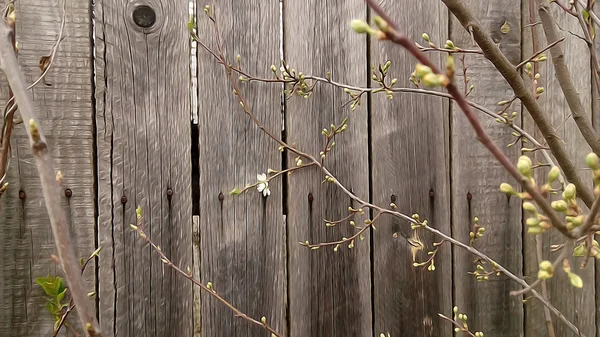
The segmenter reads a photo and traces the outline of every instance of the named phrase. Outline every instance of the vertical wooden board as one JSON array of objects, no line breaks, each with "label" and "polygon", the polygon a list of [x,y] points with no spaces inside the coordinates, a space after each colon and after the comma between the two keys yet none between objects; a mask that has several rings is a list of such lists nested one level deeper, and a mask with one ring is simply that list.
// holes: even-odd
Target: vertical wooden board
[{"label": "vertical wooden board", "polygon": [[[515,198],[509,198],[499,191],[499,185],[504,182],[516,185],[514,180],[481,143],[476,140],[475,133],[459,107],[453,103],[451,116],[452,130],[452,191],[453,205],[452,216],[453,236],[462,242],[469,243],[469,234],[473,229],[474,217],[478,217],[480,226],[485,228],[484,236],[476,241],[475,247],[517,275],[522,275],[522,252],[521,203]],[[454,304],[469,317],[470,325],[477,331],[483,331],[486,335],[521,336],[523,332],[523,306],[520,297],[509,295],[510,291],[519,289],[517,285],[505,276],[490,275],[488,281],[478,282],[472,273],[477,267],[474,256],[456,246],[453,251],[454,277]],[[505,55],[515,65],[520,62],[521,50],[521,36],[520,1],[516,0],[489,2],[470,0],[464,3],[481,22]],[[469,98],[493,111],[500,111],[497,102],[511,99],[514,95],[510,87],[490,62],[480,55],[468,55],[465,60],[467,75],[475,87]],[[493,140],[515,164],[520,154],[518,145],[507,149],[507,145],[515,140],[511,129],[486,116],[478,115],[479,120]],[[475,48],[471,37],[456,19],[452,17],[450,38],[457,46],[468,49]],[[463,87],[463,80],[461,62],[456,57],[457,73],[456,84]],[[515,102],[507,111],[509,115],[514,111],[520,111],[520,102]],[[484,264],[486,270],[492,270],[492,266]],[[520,124],[519,117],[514,122]]]},{"label": "vertical wooden board", "polygon": [[96,78],[99,205],[99,244],[107,251],[100,260],[99,281],[99,300],[100,320],[105,336],[143,336],[192,335],[192,289],[190,282],[162,264],[158,255],[128,227],[136,221],[135,208],[142,206],[145,231],[173,262],[185,270],[192,262],[191,165],[190,150],[189,37],[186,24],[189,17],[187,3],[153,0],[146,3],[155,14],[155,22],[144,29],[137,25],[135,11],[142,2],[131,2],[125,6],[114,1],[100,1],[95,4],[96,30]]},{"label": "vertical wooden board", "polygon": [[[198,49],[198,76],[200,188],[199,252],[194,259],[203,283],[212,282],[218,294],[249,316],[259,320],[264,316],[277,331],[286,334],[285,307],[286,286],[285,271],[285,227],[282,214],[282,184],[278,178],[269,183],[271,194],[266,198],[254,188],[239,196],[233,196],[228,193],[236,187],[241,189],[256,182],[257,174],[267,173],[268,169],[281,170],[281,157],[277,144],[265,135],[244,113],[222,66],[206,50]],[[279,60],[279,3],[275,1],[252,1],[220,0],[213,2],[212,7],[216,13],[223,49],[229,63],[237,64],[236,57],[240,55],[242,68],[251,74],[267,78],[273,76],[269,66]],[[199,293],[201,300],[201,311],[194,314],[201,315],[201,336],[210,337],[225,334],[229,336],[258,336],[267,333],[259,327],[249,325],[245,320],[234,316],[231,310],[207,294]],[[281,85],[255,82],[243,84],[238,82],[240,91],[255,115],[274,135],[281,135]],[[215,28],[202,10],[197,17],[199,38],[213,50],[217,50]],[[237,81],[238,73],[232,78]]]},{"label": "vertical wooden board", "polygon": [[[383,93],[373,94],[371,111],[373,199],[374,203],[386,207],[393,201],[404,214],[419,214],[420,219],[427,219],[430,225],[450,235],[449,137],[448,130],[448,101],[437,97],[407,94],[396,94],[390,101]],[[427,336],[452,336],[452,329],[439,317],[438,313],[449,315],[451,308],[452,283],[451,246],[444,244],[434,259],[435,271],[428,271],[426,267],[414,267],[410,246],[404,238],[414,234],[408,222],[386,216],[379,224],[373,238],[375,332],[388,331],[394,336],[402,335],[409,331],[414,335]],[[384,8],[402,29],[401,33],[418,42],[425,31],[434,39],[442,41],[447,39],[447,12],[441,2],[401,3],[386,2]],[[390,61],[389,79],[398,77],[398,87],[414,87],[409,78],[415,67],[416,59],[402,48],[391,43],[374,41],[371,48],[371,65],[377,66]],[[427,248],[416,255],[416,262],[426,261],[429,257],[426,252],[434,249],[433,244],[441,239],[418,229],[418,235]],[[427,54],[436,63],[441,66],[444,59],[443,54]],[[430,17],[435,19],[414,20],[418,17]]]},{"label": "vertical wooden board", "polygon": [[[287,223],[289,239],[289,294],[290,336],[372,336],[370,252],[369,234],[364,241],[356,241],[353,250],[344,245],[335,253],[332,246],[313,251],[297,244],[307,240],[312,243],[336,241],[355,233],[355,229],[346,222],[331,228],[325,227],[325,219],[341,219],[348,216],[348,206],[359,207],[336,186],[323,182],[324,174],[314,168],[292,174],[289,178]],[[321,2],[312,0],[307,2],[289,1],[283,3],[284,54],[289,66],[297,71],[324,77],[329,71],[333,80],[360,86],[366,86],[366,38],[352,31],[350,25],[351,19],[365,19],[366,9],[364,2],[358,0]],[[369,193],[367,102],[364,96],[362,104],[353,111],[345,104],[349,97],[341,89],[319,84],[307,100],[296,95],[287,101],[285,108],[287,140],[304,151],[318,157],[324,146],[322,130],[333,124],[339,125],[345,117],[349,118],[347,130],[335,138],[336,146],[325,160],[325,164],[340,182],[359,196],[368,201]],[[290,154],[287,159],[290,166],[296,165],[294,155]],[[365,217],[358,217],[355,222],[360,225]]]},{"label": "vertical wooden board", "polygon": [[[549,59],[544,63],[539,64],[540,84],[546,89],[539,102],[564,142],[567,151],[578,168],[582,178],[591,183],[591,176],[585,165],[585,156],[591,151],[570,115],[571,113],[555,75],[551,59],[550,52],[545,52]],[[583,277],[584,289],[577,289],[571,286],[561,267],[557,271],[554,278],[546,282],[550,301],[559,310],[587,336],[595,336],[595,310],[594,265],[589,262],[584,270],[579,269],[580,260],[571,258],[572,271]],[[590,114],[592,109],[590,75],[589,52],[585,42],[567,32],[581,33],[581,29],[576,18],[569,16],[553,4],[550,8],[558,26],[559,37],[564,37],[565,41],[561,43],[565,56],[565,61],[569,69],[583,105]],[[525,307],[526,313],[525,336],[536,336],[547,333],[543,309],[539,302],[532,300]],[[530,235],[525,235],[524,246],[525,274],[529,281],[535,280],[539,267],[535,238]],[[565,243],[564,237],[556,231],[540,236],[543,254],[540,259],[553,261],[559,255],[550,251],[552,245]],[[524,58],[533,54],[533,42],[530,28],[523,30],[524,46]],[[556,336],[577,336],[554,317],[552,319]],[[542,26],[535,27],[537,50],[548,45]],[[524,117],[524,127],[538,138],[542,139],[531,118],[527,113]],[[523,3],[523,19],[529,21],[529,0]],[[547,170],[537,172],[536,181],[546,180]],[[539,22],[537,2],[534,1],[535,17]],[[541,155],[537,160],[542,161]]]},{"label": "vertical wooden board", "polygon": [[[65,31],[53,65],[45,80],[53,86],[45,86],[42,82],[32,90],[32,96],[46,134],[56,169],[64,174],[63,188],[72,190],[72,197],[67,199],[64,194],[60,194],[70,225],[72,239],[77,256],[86,257],[94,251],[94,220],[93,118],[90,49],[90,17],[88,1],[71,1],[66,4]],[[45,297],[40,287],[34,283],[36,277],[63,274],[49,258],[56,251],[39,180],[27,137],[22,125],[17,125],[12,136],[12,156],[8,178],[10,185],[9,192],[3,196],[3,233],[8,236],[0,239],[11,253],[1,258],[0,283],[11,286],[0,289],[0,322],[0,335],[36,336],[41,334],[50,335],[53,329],[53,317],[45,310]],[[17,40],[19,44],[19,58],[27,83],[33,83],[40,75],[39,62],[41,57],[50,55],[52,47],[57,40],[61,26],[63,2],[59,1],[40,2],[31,0],[15,2],[17,13]],[[84,275],[89,291],[95,291],[95,267],[92,261]],[[7,84],[3,78],[1,97],[4,105],[8,97]],[[73,315],[72,326],[75,330],[81,332],[76,315]],[[26,198],[21,202],[18,197],[20,190],[24,190]]]},{"label": "vertical wooden board", "polygon": [[[596,134],[600,135],[600,96],[593,73],[595,69],[592,63],[590,69],[591,92],[592,112],[592,120],[595,131],[596,129]],[[600,336],[600,260],[595,259],[595,265],[594,267],[595,271],[594,275],[595,281],[595,329],[596,336]],[[596,55],[598,56],[600,52],[600,39],[594,35],[594,46]],[[596,24],[595,29],[599,29]]]}]

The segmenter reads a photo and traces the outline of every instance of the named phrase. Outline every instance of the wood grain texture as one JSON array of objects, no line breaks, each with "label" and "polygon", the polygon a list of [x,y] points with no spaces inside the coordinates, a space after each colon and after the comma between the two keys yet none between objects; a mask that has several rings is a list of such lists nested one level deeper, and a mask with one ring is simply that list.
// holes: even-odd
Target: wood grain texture
[{"label": "wood grain texture", "polygon": [[[343,246],[335,253],[332,246],[313,251],[297,244],[308,240],[312,243],[336,241],[349,236],[356,231],[347,222],[331,228],[325,226],[325,219],[341,219],[347,216],[349,206],[358,207],[338,187],[323,183],[324,177],[320,171],[312,169],[295,173],[289,177],[288,209],[289,275],[290,336],[372,336],[370,252],[369,234],[364,241],[357,241],[353,249]],[[362,86],[366,86],[366,42],[364,37],[353,32],[349,24],[352,19],[360,18],[365,19],[366,9],[364,2],[359,0],[322,2],[313,0],[306,2],[292,1],[284,2],[284,55],[291,68],[303,73],[324,76],[329,72],[336,81]],[[367,105],[366,99],[352,112],[346,103],[349,97],[340,89],[319,84],[307,100],[296,95],[286,102],[286,128],[288,142],[296,145],[304,151],[318,156],[324,145],[322,131],[333,123],[339,125],[345,117],[349,117],[348,129],[336,138],[336,146],[326,159],[325,164],[341,183],[366,200],[369,196]],[[292,154],[287,158],[290,166],[296,165]],[[365,217],[358,217],[355,222],[360,225]]]},{"label": "wood grain texture", "polygon": [[[591,68],[590,79],[592,88],[591,91],[592,113],[592,122],[597,134],[600,134],[600,95],[593,74],[594,68]],[[600,336],[600,260],[596,259],[594,268],[595,288],[595,329],[596,336]],[[596,57],[598,57],[600,50],[600,38],[596,35],[594,38],[594,45]]]},{"label": "wood grain texture", "polygon": [[[556,307],[587,336],[596,335],[595,312],[594,265],[590,262],[583,271],[579,269],[580,259],[570,258],[572,270],[583,278],[584,289],[573,288],[560,267],[554,278],[546,282],[550,301]],[[586,143],[570,115],[570,110],[555,75],[549,51],[546,53],[548,61],[538,65],[541,76],[540,85],[545,88],[545,92],[539,100],[540,104],[546,111],[559,136],[565,142],[565,146],[573,161],[580,170],[580,176],[591,184],[591,177],[585,165],[585,156],[592,150]],[[573,81],[586,112],[591,113],[591,82],[589,76],[583,76],[579,74],[590,74],[589,50],[583,41],[567,32],[571,31],[580,34],[581,30],[576,19],[563,12],[554,4],[551,9],[559,29],[559,36],[565,38],[562,47],[565,53],[565,61],[571,73]],[[531,301],[526,306],[525,336],[537,336],[548,333],[542,307],[537,301]],[[532,236],[526,234],[524,242],[524,251],[525,273],[529,280],[535,280],[539,268],[538,257],[536,253],[536,242]],[[558,253],[550,253],[551,245],[564,243],[564,237],[555,231],[540,237],[542,245],[542,260],[554,261]],[[529,57],[533,52],[533,43],[530,29],[525,29],[523,33],[524,41],[524,57]],[[556,336],[577,336],[553,317],[553,324]],[[541,26],[535,27],[537,50],[547,46],[547,41]],[[537,131],[530,117],[525,113],[524,118],[525,129],[532,133]],[[523,1],[523,20],[529,21],[529,1]],[[546,180],[547,169],[537,173],[536,181]],[[534,0],[534,4],[536,21],[540,21]],[[537,160],[542,162],[541,155]],[[538,132],[535,136],[540,140]]]},{"label": "wood grain texture", "polygon": [[[484,236],[476,241],[475,247],[517,275],[522,275],[522,253],[521,202],[515,198],[508,198],[498,190],[503,181],[516,185],[511,177],[482,144],[477,141],[471,126],[458,106],[452,105],[452,187],[453,207],[452,212],[453,236],[463,242],[469,242],[469,233],[473,230],[474,216],[479,218],[479,225],[485,228]],[[483,331],[486,335],[523,336],[523,307],[520,296],[510,296],[510,291],[520,289],[514,282],[503,276],[489,276],[489,281],[477,282],[475,276],[467,273],[476,271],[475,257],[463,250],[454,247],[453,263],[454,267],[454,304],[469,317],[470,325],[477,331]],[[489,2],[470,0],[464,2],[480,21],[511,62],[516,65],[520,62],[521,50],[520,0]],[[481,56],[466,56],[467,75],[475,87],[469,98],[493,111],[499,111],[498,102],[511,99],[513,95],[510,87],[490,62]],[[505,154],[515,163],[520,155],[519,145],[509,148],[505,146],[516,139],[511,135],[512,130],[490,118],[479,115],[479,119],[492,139],[503,149]],[[471,37],[453,16],[451,26],[451,40],[458,46],[464,48],[474,48]],[[456,62],[459,67],[456,82],[462,86],[464,81],[461,64],[457,57]],[[508,110],[509,114],[520,109],[520,105],[517,101]],[[492,270],[491,265],[485,264],[486,270]],[[514,122],[520,125],[520,116]]]},{"label": "wood grain texture", "polygon": [[[33,89],[32,96],[48,138],[49,147],[57,169],[64,174],[63,187],[73,190],[72,198],[68,199],[62,194],[55,197],[61,198],[72,230],[71,234],[76,254],[84,258],[94,251],[94,187],[93,164],[93,117],[89,27],[90,17],[88,1],[68,1],[66,8],[67,12],[64,39],[59,48],[54,63],[46,78],[51,87],[41,83]],[[0,243],[0,336],[27,336],[52,335],[54,320],[45,308],[45,298],[42,290],[35,282],[36,277],[62,274],[49,257],[56,251],[36,167],[32,157],[28,138],[22,125],[16,125],[12,138],[12,154],[8,178],[9,190],[2,198]],[[41,73],[39,66],[40,57],[49,55],[59,33],[62,15],[62,2],[25,0],[16,3],[17,17],[17,39],[20,48],[19,57],[27,83],[33,83]],[[89,291],[95,291],[95,267],[93,262],[84,275]],[[6,103],[8,92],[6,81],[2,76],[0,94],[2,106]],[[76,331],[80,331],[77,318],[74,314],[71,322]],[[22,202],[18,197],[20,189],[26,193],[26,197]]]},{"label": "wood grain texture", "polygon": [[[189,39],[186,23],[189,17],[187,3],[153,0],[144,2],[156,12],[156,21],[150,28],[142,29],[133,22],[132,11],[143,2],[98,1],[95,6],[96,42],[96,91],[99,198],[99,243],[105,250],[100,262],[99,277],[100,322],[105,336],[188,336],[192,334],[192,307],[193,303],[191,283],[162,264],[157,255],[128,226],[136,221],[135,208],[140,205],[143,209],[145,230],[173,262],[184,269],[192,264],[191,161],[190,148]],[[167,195],[167,190],[172,190],[172,197]]]},{"label": "wood grain texture", "polygon": [[[241,189],[256,182],[257,174],[266,173],[268,169],[280,170],[282,160],[277,144],[266,136],[244,113],[222,66],[206,50],[198,49],[198,85],[200,181],[200,211],[198,253],[195,257],[195,266],[203,282],[212,282],[217,292],[241,311],[258,320],[264,316],[277,331],[286,334],[285,305],[286,292],[285,255],[285,227],[282,210],[282,184],[279,178],[270,183],[271,196],[265,197],[254,188],[240,196],[230,196],[229,191],[236,187]],[[270,65],[279,63],[279,3],[275,1],[253,1],[219,0],[212,3],[217,17],[224,51],[229,63],[236,64],[237,55],[241,56],[241,68],[260,77],[272,77]],[[200,336],[259,336],[267,333],[259,327],[251,326],[243,319],[235,317],[229,308],[200,292],[201,310],[194,315],[201,315]],[[257,118],[277,136],[281,131],[281,85],[254,83],[240,85],[239,89]],[[198,11],[198,36],[211,48],[216,51],[215,27],[202,11]]]},{"label": "wood grain texture", "polygon": [[[427,219],[430,225],[450,235],[449,135],[448,122],[448,100],[420,95],[398,94],[390,101],[382,94],[374,94],[372,101],[371,121],[372,133],[372,158],[373,202],[384,207],[393,201],[400,211],[407,214],[419,213],[421,219]],[[373,238],[375,334],[386,330],[396,337],[408,332],[416,336],[452,336],[452,329],[440,318],[437,313],[450,314],[452,297],[452,282],[451,249],[449,245],[442,246],[434,261],[436,270],[432,272],[422,267],[413,268],[413,258],[407,242],[404,238],[413,234],[408,222],[386,217],[379,224]],[[443,41],[447,39],[447,11],[441,2],[405,3],[385,2],[384,9],[394,18],[404,34],[417,42],[425,31],[434,39]],[[414,69],[416,62],[410,54],[401,48],[388,42],[373,41],[371,49],[371,66],[391,62],[389,78],[398,78],[397,86],[410,87],[415,86],[408,80]],[[426,261],[429,257],[426,252],[434,249],[432,242],[438,242],[439,238],[419,230],[418,234],[427,249],[417,253],[416,262]],[[439,54],[429,54],[437,64],[442,65],[443,56]],[[417,19],[432,16],[435,20]]]}]

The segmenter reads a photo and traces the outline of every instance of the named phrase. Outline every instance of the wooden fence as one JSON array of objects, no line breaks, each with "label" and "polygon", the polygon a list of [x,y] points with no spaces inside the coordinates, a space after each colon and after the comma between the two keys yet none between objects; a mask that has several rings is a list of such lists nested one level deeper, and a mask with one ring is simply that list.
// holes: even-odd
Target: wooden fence
[{"label": "wooden fence", "polygon": [[[53,86],[37,85],[32,91],[58,168],[64,175],[62,202],[68,214],[77,251],[82,258],[101,246],[100,258],[84,273],[90,291],[96,291],[98,315],[105,336],[267,336],[259,327],[253,327],[166,267],[129,227],[138,205],[144,209],[146,225],[153,240],[181,267],[191,266],[196,277],[213,283],[218,293],[255,319],[264,316],[285,336],[377,336],[384,331],[396,336],[451,336],[454,329],[437,314],[450,315],[454,304],[468,315],[470,326],[488,336],[545,336],[546,322],[539,302],[508,295],[519,286],[502,276],[478,283],[470,273],[475,267],[473,255],[444,244],[436,256],[434,273],[414,266],[406,241],[395,238],[394,233],[410,234],[409,223],[382,217],[374,231],[352,249],[310,251],[296,243],[329,241],[349,235],[350,228],[325,228],[323,219],[344,217],[351,202],[338,188],[322,184],[323,176],[315,170],[304,170],[270,184],[271,194],[267,199],[254,191],[234,198],[228,191],[254,182],[257,174],[294,165],[294,157],[282,158],[277,144],[266,137],[240,109],[221,66],[202,48],[192,55],[188,31],[189,5],[186,1],[148,0],[66,0],[65,37],[47,81]],[[418,213],[434,227],[467,243],[474,216],[487,230],[477,247],[518,275],[536,276],[538,263],[535,238],[523,234],[521,203],[498,192],[499,183],[513,181],[476,139],[464,116],[446,99],[417,94],[373,95],[353,111],[346,105],[347,95],[341,89],[321,84],[307,101],[296,96],[281,104],[282,86],[253,82],[241,86],[258,118],[273,132],[316,156],[322,145],[321,129],[349,117],[349,129],[337,139],[337,146],[328,159],[332,173],[357,195],[383,206],[393,202],[406,214]],[[407,86],[416,61],[398,46],[366,38],[351,31],[349,21],[371,16],[363,0],[295,1],[259,0],[212,0],[220,23],[222,42],[231,63],[239,53],[244,70],[260,76],[271,77],[270,64],[279,64],[281,48],[288,63],[302,73],[324,76],[329,72],[336,81],[364,87],[372,86],[370,66],[391,61],[390,75],[398,78],[398,86]],[[35,284],[35,277],[61,274],[50,256],[56,251],[25,131],[18,125],[13,137],[8,190],[0,200],[0,336],[51,336],[53,325],[41,288]],[[48,55],[60,31],[62,1],[17,0],[17,36],[20,60],[29,83],[40,75],[39,58]],[[528,1],[511,0],[491,1],[465,0],[514,64],[533,53]],[[451,38],[458,46],[472,47],[471,38],[438,0],[410,1],[385,1],[384,7],[410,37],[419,42],[424,31],[439,44]],[[550,300],[588,336],[599,336],[596,287],[600,285],[593,262],[579,272],[586,287],[577,290],[559,276],[547,283]],[[589,150],[577,133],[550,64],[540,66],[546,92],[540,99],[580,167]],[[495,111],[497,102],[513,97],[510,88],[487,60],[472,55],[466,57],[474,89],[471,99]],[[600,107],[595,103],[586,43],[563,31],[566,59],[587,110],[598,128]],[[481,115],[488,132],[503,146],[515,140],[509,128]],[[213,29],[197,2],[198,36],[212,48],[216,48]],[[561,28],[579,32],[577,20],[557,11],[555,15]],[[550,245],[562,242],[557,234],[539,238],[544,258],[550,258]],[[138,6],[147,4],[156,16],[134,17]],[[515,121],[531,132],[537,133],[526,113]],[[557,336],[575,336],[554,318]],[[1,79],[0,96],[4,104],[9,97],[5,79]],[[518,145],[504,150],[515,161],[520,154]],[[538,48],[547,42],[538,27]],[[439,238],[423,235],[428,247]],[[431,53],[440,64],[446,57]]]}]

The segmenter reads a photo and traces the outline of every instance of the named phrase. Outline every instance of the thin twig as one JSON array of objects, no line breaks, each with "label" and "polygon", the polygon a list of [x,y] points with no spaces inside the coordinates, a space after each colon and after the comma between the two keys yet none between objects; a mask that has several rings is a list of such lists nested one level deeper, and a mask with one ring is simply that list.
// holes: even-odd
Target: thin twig
[{"label": "thin twig", "polygon": [[71,295],[78,309],[79,318],[83,328],[90,336],[97,337],[101,336],[101,331],[96,318],[94,305],[85,292],[85,286],[79,270],[79,264],[74,252],[70,237],[69,225],[59,197],[60,189],[57,181],[52,158],[43,132],[32,102],[31,95],[26,87],[22,72],[13,50],[10,38],[11,31],[4,21],[0,25],[0,66],[6,75],[9,84],[13,89],[18,106],[24,121],[25,128],[30,140],[30,144],[36,164],[40,178],[42,190],[59,258],[66,280],[71,290]]},{"label": "thin twig", "polygon": [[192,272],[186,272],[172,262],[164,253],[159,246],[156,245],[143,230],[143,217],[138,213],[137,220],[137,226],[133,226],[140,236],[152,247],[154,251],[158,253],[162,262],[167,266],[171,268],[184,277],[199,287],[205,292],[225,305],[234,313],[236,317],[239,317],[249,322],[266,330],[274,336],[277,337],[282,337],[282,335],[264,321],[264,323],[249,316],[237,308],[222,297],[215,291],[212,285],[206,285],[193,277]]},{"label": "thin twig", "polygon": [[516,68],[518,69],[530,62],[534,59],[542,54],[542,53],[551,48],[559,43],[563,42],[566,38],[562,38],[560,39],[555,41],[547,46],[541,50],[535,53],[531,56],[517,65]]}]

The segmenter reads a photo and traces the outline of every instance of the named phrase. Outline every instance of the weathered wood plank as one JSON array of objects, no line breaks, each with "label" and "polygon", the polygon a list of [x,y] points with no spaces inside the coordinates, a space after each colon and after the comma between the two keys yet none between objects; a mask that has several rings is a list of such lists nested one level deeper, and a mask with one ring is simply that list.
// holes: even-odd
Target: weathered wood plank
[{"label": "weathered wood plank", "polygon": [[[522,254],[521,203],[515,198],[507,198],[497,187],[503,182],[516,183],[482,144],[477,141],[471,126],[458,106],[452,105],[452,156],[453,236],[463,242],[469,242],[469,234],[473,229],[474,217],[478,217],[480,226],[485,228],[484,236],[476,241],[475,247],[518,275],[522,275]],[[512,296],[508,293],[519,288],[514,282],[503,276],[490,275],[488,281],[477,282],[475,276],[467,273],[476,271],[475,257],[456,247],[453,255],[454,273],[455,305],[469,317],[470,325],[477,331],[482,331],[487,335],[521,336],[523,332],[523,306],[520,297]],[[484,26],[511,62],[517,65],[521,55],[521,36],[520,1],[484,2],[472,0],[464,2]],[[493,111],[499,111],[498,102],[511,99],[513,95],[510,87],[490,62],[481,56],[468,55],[465,59],[467,74],[475,88],[469,98]],[[480,116],[479,120],[496,143],[515,164],[520,154],[518,146],[507,148],[507,144],[515,140],[511,129],[487,117]],[[473,48],[472,38],[454,17],[451,22],[451,38],[458,47]],[[463,80],[461,63],[457,57],[456,62],[459,67],[456,82],[462,86]],[[506,111],[510,114],[521,109],[518,101]],[[492,270],[492,266],[484,264],[486,270]],[[519,117],[514,122],[520,124]]]},{"label": "weathered wood plank", "polygon": [[[357,241],[353,250],[343,245],[336,253],[331,246],[313,252],[297,244],[308,240],[312,243],[335,241],[356,232],[347,222],[332,228],[326,228],[324,219],[341,219],[347,216],[349,206],[358,207],[334,185],[321,183],[325,177],[321,172],[312,169],[295,173],[289,177],[288,203],[289,267],[290,336],[372,336],[370,251],[369,234],[364,241]],[[312,0],[306,2],[292,1],[284,2],[284,55],[291,68],[303,73],[324,76],[329,72],[336,81],[362,86],[366,86],[366,42],[364,37],[353,32],[348,24],[355,18],[365,19],[366,9],[364,2],[357,0],[324,2]],[[297,95],[286,102],[286,129],[288,142],[316,156],[324,149],[322,131],[333,123],[339,125],[345,117],[349,117],[348,130],[336,137],[336,146],[324,161],[338,180],[355,193],[365,199],[369,198],[368,137],[366,99],[352,112],[346,103],[349,97],[341,89],[319,84],[312,95],[306,101]],[[294,157],[291,153],[287,158],[290,166],[296,165]],[[359,218],[355,220],[359,224],[365,219]]]},{"label": "weathered wood plank", "polygon": [[[278,332],[286,333],[285,308],[286,285],[285,268],[285,227],[282,214],[282,183],[278,178],[270,184],[271,196],[265,197],[253,189],[240,196],[232,196],[228,193],[235,187],[241,188],[256,181],[257,174],[266,173],[268,169],[281,170],[281,154],[277,151],[278,145],[267,137],[244,113],[222,66],[206,50],[198,49],[198,84],[200,183],[200,201],[199,238],[199,249],[194,268],[198,269],[203,283],[212,282],[217,292],[236,307],[257,320],[264,316]],[[213,1],[225,53],[230,63],[237,64],[236,56],[241,55],[241,65],[244,70],[262,77],[272,77],[270,65],[279,61],[279,3],[275,1],[252,1],[220,0]],[[202,311],[194,313],[201,316],[201,336],[211,337],[226,334],[230,336],[258,336],[266,333],[259,327],[251,326],[242,319],[234,317],[230,309],[204,293],[199,293]],[[277,136],[281,130],[281,86],[254,82],[250,84],[240,84],[240,90],[257,118]],[[201,9],[197,19],[200,38],[216,51],[215,28]]]},{"label": "weathered wood plank", "polygon": [[104,334],[108,336],[123,335],[127,336],[192,335],[192,288],[188,281],[162,265],[155,252],[129,229],[129,224],[135,222],[135,208],[139,205],[143,208],[145,228],[152,238],[175,263],[183,268],[192,264],[192,243],[190,130],[189,57],[189,38],[186,23],[189,16],[187,3],[153,0],[146,3],[155,12],[156,22],[146,28],[140,28],[134,21],[134,11],[140,4],[136,2],[124,6],[118,1],[97,1],[96,6],[96,20],[97,126],[99,197],[99,244],[107,251],[100,260],[99,282],[100,318]]},{"label": "weathered wood plank", "polygon": [[[393,201],[401,212],[408,214],[418,213],[421,219],[427,219],[433,227],[450,234],[449,144],[448,121],[448,100],[428,96],[404,94],[398,94],[390,101],[381,93],[373,95],[371,110],[373,202],[386,207]],[[434,261],[435,271],[428,271],[426,267],[413,268],[413,258],[407,242],[403,237],[410,237],[413,233],[408,223],[387,217],[380,222],[373,238],[375,332],[389,331],[394,337],[407,333],[423,336],[452,336],[452,329],[438,317],[438,313],[449,314],[452,299],[451,250],[449,245],[442,246]],[[447,37],[447,12],[441,2],[397,3],[385,2],[385,9],[411,39],[418,41],[425,31],[434,39],[445,41]],[[417,62],[408,52],[388,42],[373,41],[371,49],[371,64],[376,66],[391,61],[388,79],[398,78],[398,86],[410,87],[414,85],[408,80]],[[417,262],[426,261],[429,257],[425,252],[434,249],[432,244],[440,239],[421,231],[417,233],[427,248],[416,256]],[[443,55],[429,54],[437,64],[442,65]],[[436,20],[415,20],[422,17],[432,17]]]},{"label": "weathered wood plank", "polygon": [[[585,165],[585,156],[591,151],[570,115],[571,113],[555,75],[549,51],[546,53],[548,61],[539,64],[540,85],[546,89],[539,101],[565,144],[567,151],[580,171],[581,177],[591,183],[591,177]],[[577,289],[571,286],[563,271],[558,269],[554,278],[546,282],[549,299],[567,318],[581,329],[583,333],[589,336],[595,336],[595,312],[594,265],[590,262],[583,271],[579,269],[580,260],[571,258],[572,271],[583,277],[584,289]],[[589,52],[586,45],[583,41],[567,32],[571,31],[580,34],[581,30],[576,19],[562,12],[558,7],[553,5],[552,12],[559,28],[559,36],[565,38],[562,47],[565,53],[565,61],[572,75],[573,81],[585,109],[592,113]],[[526,313],[525,336],[537,336],[548,333],[543,308],[539,302],[531,300],[525,307]],[[536,279],[539,268],[539,258],[536,252],[536,240],[530,235],[525,235],[524,249],[525,274],[531,282]],[[541,260],[553,261],[559,255],[550,252],[551,245],[564,243],[564,238],[556,231],[540,236],[542,253]],[[524,43],[524,57],[529,57],[533,52],[532,30],[528,28],[523,31]],[[554,317],[552,318],[556,336],[577,336]],[[547,46],[547,41],[541,26],[535,27],[537,50]],[[534,1],[535,20],[539,21],[537,1],[530,0],[523,3],[523,22],[529,23],[529,1]],[[533,121],[528,115],[524,115],[524,127],[531,133],[535,132]],[[537,182],[546,179],[547,170],[540,170],[536,177]],[[537,160],[542,161],[541,155]]]},{"label": "weathered wood plank", "polygon": [[[62,198],[72,231],[72,239],[77,254],[86,258],[94,249],[94,225],[93,118],[90,49],[90,17],[88,1],[70,1],[66,7],[67,12],[64,36],[65,40],[60,44],[53,67],[45,78],[52,86],[40,84],[33,89],[33,98],[48,137],[49,146],[57,169],[64,174],[63,187],[72,191],[72,197],[67,199],[64,194],[55,197]],[[42,289],[34,283],[36,277],[62,274],[49,257],[56,252],[36,168],[32,157],[28,138],[22,125],[17,125],[12,136],[12,157],[8,176],[9,190],[2,198],[0,243],[0,336],[27,336],[52,335],[54,320],[45,308],[45,299]],[[27,83],[35,81],[41,73],[39,62],[41,57],[49,55],[59,34],[62,16],[62,1],[15,1],[17,13],[17,39],[20,48],[19,57]],[[93,262],[84,274],[90,292],[95,290],[95,267]],[[6,81],[2,77],[0,94],[3,107],[9,94]],[[80,331],[75,314],[72,326],[75,330]],[[19,200],[19,190],[25,191],[25,200]]]}]

